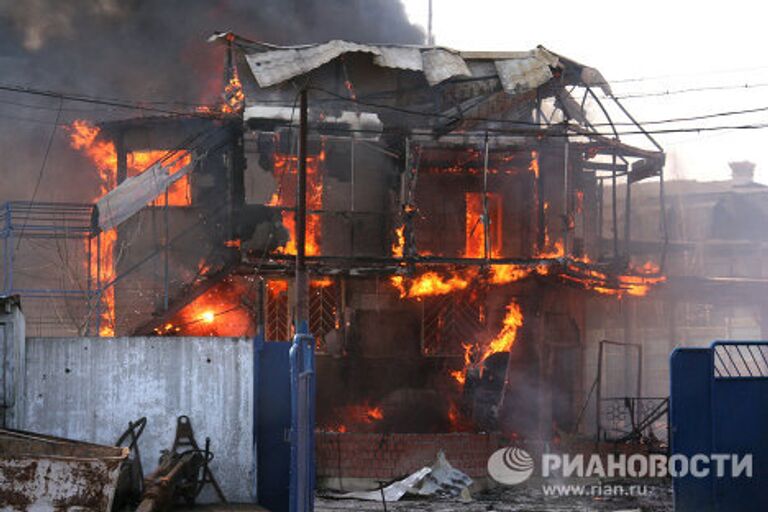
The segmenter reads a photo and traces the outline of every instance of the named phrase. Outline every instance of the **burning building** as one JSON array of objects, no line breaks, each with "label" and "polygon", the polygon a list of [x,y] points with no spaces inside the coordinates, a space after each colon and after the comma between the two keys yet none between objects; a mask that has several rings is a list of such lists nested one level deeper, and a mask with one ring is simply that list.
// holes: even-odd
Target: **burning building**
[{"label": "burning building", "polygon": [[[72,147],[87,154],[102,174],[105,185],[87,228],[88,320],[84,328],[105,335],[263,336],[269,343],[288,340],[295,332],[296,302],[306,300],[318,355],[318,428],[324,432],[422,434],[499,431],[509,436],[548,440],[579,428],[580,409],[585,399],[585,339],[590,300],[620,301],[644,296],[664,278],[660,270],[661,242],[640,258],[632,256],[628,222],[620,234],[618,213],[631,211],[631,190],[638,181],[663,181],[664,152],[612,95],[609,85],[598,71],[541,47],[522,52],[461,52],[439,47],[359,44],[340,40],[297,47],[279,47],[221,33],[212,39],[227,48],[228,70],[222,105],[181,116],[132,119],[98,125],[72,125]],[[293,277],[299,236],[296,218],[300,128],[306,130],[306,262],[310,278],[308,297],[298,297]],[[308,121],[299,127],[301,91],[308,96]],[[633,126],[626,142],[617,126]]]}]

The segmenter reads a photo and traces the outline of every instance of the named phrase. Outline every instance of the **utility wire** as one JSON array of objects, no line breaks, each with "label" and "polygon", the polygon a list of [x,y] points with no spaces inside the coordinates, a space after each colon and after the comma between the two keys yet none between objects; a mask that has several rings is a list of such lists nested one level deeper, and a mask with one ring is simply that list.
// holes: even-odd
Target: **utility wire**
[{"label": "utility wire", "polygon": [[0,91],[19,93],[35,96],[64,99],[77,102],[109,106],[128,109],[179,116],[186,116],[207,118],[224,117],[224,115],[214,112],[203,112],[183,111],[149,106],[146,104],[131,102],[126,100],[102,98],[91,96],[71,94],[28,87],[5,85],[0,84]]},{"label": "utility wire", "polygon": [[703,76],[721,75],[744,72],[751,72],[768,69],[768,66],[756,66],[758,67],[753,67],[704,71],[699,72],[661,75],[649,76],[631,77],[613,80],[605,83],[613,84],[622,83],[643,82],[656,80]]},{"label": "utility wire", "polygon": [[[45,152],[33,191],[30,203],[34,203],[45,171],[48,159],[61,114],[64,101],[61,97],[59,103],[59,109],[57,112],[55,121],[49,137]],[[18,251],[22,240],[29,216],[28,214],[24,219],[24,223],[22,225],[15,250]]]},{"label": "utility wire", "polygon": [[[321,88],[309,87],[339,100],[381,109],[385,109],[405,114],[454,121],[459,120],[507,124],[532,128],[533,129],[488,129],[482,131],[544,137],[558,137],[573,136],[573,134],[564,133],[558,134],[545,132],[540,125],[530,122],[481,118],[460,117],[408,109],[391,105],[368,102],[359,98],[352,99]],[[4,91],[59,99],[101,105],[179,116],[210,118],[225,117],[225,114],[181,111],[136,104],[122,100],[70,94],[18,86],[0,85],[0,91]],[[619,135],[690,133],[726,130],[744,130],[763,129],[768,127],[766,123],[737,125],[677,128],[671,129],[633,130],[618,132]],[[662,124],[757,112],[765,110],[765,107],[740,111],[726,112],[681,118],[652,121],[643,124]],[[717,86],[710,88],[704,87],[650,94],[664,95],[705,90],[720,90],[735,87],[731,86]],[[339,128],[334,131],[350,133],[365,133],[365,130],[355,130]],[[740,88],[752,88],[768,86],[768,83],[738,86]],[[613,137],[615,132],[595,132],[591,134]],[[639,97],[642,95],[624,95],[615,98]],[[634,125],[634,123],[624,123],[624,125]]]},{"label": "utility wire", "polygon": [[[475,131],[467,131],[456,134],[445,134],[444,137],[457,136],[463,136],[467,134],[491,132],[497,134],[524,135],[543,137],[569,137],[582,135],[578,133],[555,133],[549,132],[541,125],[524,121],[501,120],[488,118],[466,117],[462,118],[439,113],[414,110],[390,105],[373,103],[358,99],[351,99],[318,87],[311,87],[311,89],[319,91],[337,98],[342,101],[356,103],[374,108],[385,109],[404,114],[453,121],[462,120],[466,121],[508,124],[520,126],[524,128],[485,128]],[[646,130],[640,129],[612,132],[585,132],[583,135],[613,137],[617,134],[622,135],[689,133],[725,130],[742,130],[763,129],[768,127],[768,122],[752,124],[713,126],[704,126],[680,128],[662,128]],[[354,129],[339,127],[333,127],[326,130],[341,133],[381,133],[377,130]],[[679,122],[685,120],[693,120],[693,118],[678,118],[669,120],[661,120],[665,122]],[[767,106],[759,109],[751,109],[743,113],[757,112],[761,109],[768,110]],[[716,113],[707,116],[723,116],[730,113]],[[635,126],[635,123],[625,123],[625,125]]]},{"label": "utility wire", "polygon": [[[714,86],[697,87],[659,91],[630,93],[621,95],[614,95],[613,98],[618,99],[630,99],[656,97],[669,96],[695,92],[736,90],[741,89],[747,90],[768,87],[768,83],[761,82],[752,84],[748,83]],[[611,96],[604,96],[603,99],[611,99]]]}]

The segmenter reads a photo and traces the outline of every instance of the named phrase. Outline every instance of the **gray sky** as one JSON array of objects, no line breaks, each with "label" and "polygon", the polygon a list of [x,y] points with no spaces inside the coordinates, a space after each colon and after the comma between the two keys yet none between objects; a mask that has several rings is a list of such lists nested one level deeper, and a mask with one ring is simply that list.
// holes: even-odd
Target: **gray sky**
[{"label": "gray sky", "polygon": [[[768,107],[768,57],[764,52],[768,21],[768,8],[761,2],[738,0],[715,2],[682,0],[604,1],[569,2],[552,0],[546,4],[505,0],[434,0],[433,28],[437,44],[463,50],[528,50],[539,44],[575,60],[599,69],[613,87],[614,94],[651,93],[703,87],[767,84],[757,87],[651,96],[622,100],[640,122],[753,108]],[[727,179],[731,173],[726,163],[733,160],[751,160],[757,163],[756,179],[768,184],[768,129],[660,135],[656,137],[669,153],[667,169],[668,176],[704,180]],[[768,123],[768,113],[764,112],[665,126],[669,128]],[[427,27],[428,0],[402,0],[411,21]],[[621,80],[643,78],[637,82]]]}]

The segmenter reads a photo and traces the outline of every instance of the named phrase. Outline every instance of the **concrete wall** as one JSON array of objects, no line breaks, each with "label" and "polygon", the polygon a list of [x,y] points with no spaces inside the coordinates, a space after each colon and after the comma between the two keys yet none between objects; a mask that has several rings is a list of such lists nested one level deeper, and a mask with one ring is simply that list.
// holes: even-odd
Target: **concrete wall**
[{"label": "concrete wall", "polygon": [[25,347],[25,323],[18,296],[11,297],[0,297],[0,427],[12,427],[17,424],[23,405],[19,399],[23,394],[24,379]]},{"label": "concrete wall", "polygon": [[146,415],[149,423],[139,443],[145,475],[155,468],[161,450],[170,448],[174,436],[177,416],[184,414],[190,417],[197,441],[202,445],[206,436],[210,437],[214,458],[212,468],[228,499],[243,502],[251,500],[250,491],[254,486],[252,419],[253,396],[252,340],[231,338],[116,338],[111,340],[95,338],[31,338],[27,341],[24,409],[18,427],[27,430],[113,445],[130,421]]}]

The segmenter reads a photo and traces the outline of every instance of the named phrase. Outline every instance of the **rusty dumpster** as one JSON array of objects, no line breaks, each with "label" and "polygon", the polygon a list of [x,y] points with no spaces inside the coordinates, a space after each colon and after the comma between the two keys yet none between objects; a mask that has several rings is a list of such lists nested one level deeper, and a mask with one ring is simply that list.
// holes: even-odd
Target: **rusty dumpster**
[{"label": "rusty dumpster", "polygon": [[20,431],[0,429],[0,510],[27,512],[58,511],[83,511],[108,512],[111,508],[122,464],[129,454],[128,448],[106,446]]}]

